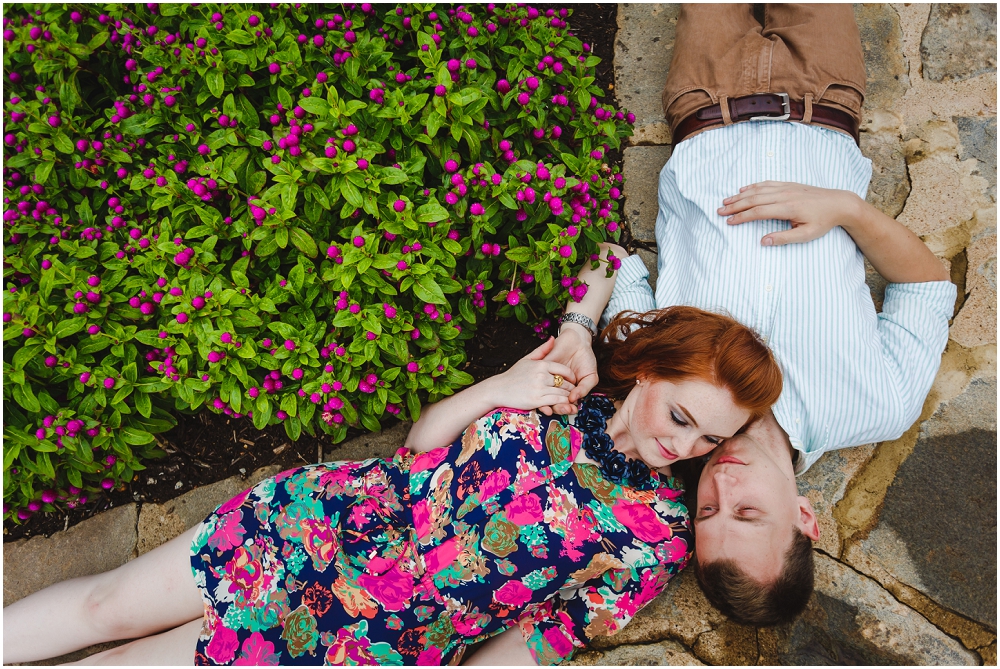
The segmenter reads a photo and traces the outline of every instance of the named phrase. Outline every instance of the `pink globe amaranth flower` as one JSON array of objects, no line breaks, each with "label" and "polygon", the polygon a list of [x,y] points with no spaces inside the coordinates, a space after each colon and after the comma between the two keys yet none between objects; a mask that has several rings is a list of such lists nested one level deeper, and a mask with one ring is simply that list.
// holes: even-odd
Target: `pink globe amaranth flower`
[{"label": "pink globe amaranth flower", "polygon": [[89,372],[85,372],[80,374],[79,381],[83,384],[87,384],[89,381],[91,377],[91,373]]},{"label": "pink globe amaranth flower", "polygon": [[355,32],[351,30],[349,30],[344,33],[344,37],[345,41],[351,44],[355,43],[357,38]]},{"label": "pink globe amaranth flower", "polygon": [[252,27],[257,27],[260,23],[260,18],[255,15],[251,15],[248,19],[248,24]]},{"label": "pink globe amaranth flower", "polygon": [[470,213],[473,215],[483,215],[485,210],[481,203],[475,202],[470,207]]},{"label": "pink globe amaranth flower", "polygon": [[253,398],[257,398],[259,395],[260,390],[256,387],[251,387],[248,391],[248,393],[249,397]]},{"label": "pink globe amaranth flower", "polygon": [[216,363],[222,360],[225,355],[221,353],[216,351],[210,351],[208,355],[208,361],[211,363]]},{"label": "pink globe amaranth flower", "polygon": [[177,314],[176,319],[177,323],[183,324],[187,323],[190,317],[186,313],[182,312]]},{"label": "pink globe amaranth flower", "polygon": [[459,60],[455,59],[450,59],[447,63],[447,68],[450,72],[454,73],[459,71],[461,64]]},{"label": "pink globe amaranth flower", "polygon": [[268,69],[269,73],[274,75],[278,74],[281,70],[280,64],[276,62],[273,62],[268,65]]},{"label": "pink globe amaranth flower", "polygon": [[530,101],[530,97],[527,92],[523,92],[518,94],[517,98],[516,98],[519,105],[524,106],[528,105]]},{"label": "pink globe amaranth flower", "polygon": [[369,167],[369,162],[365,159],[361,158],[362,159],[358,159],[357,164],[359,169],[361,170],[365,170]]},{"label": "pink globe amaranth flower", "polygon": [[402,271],[408,269],[408,265],[405,260],[401,260],[397,262],[396,266],[398,270]]},{"label": "pink globe amaranth flower", "polygon": [[355,247],[360,248],[365,245],[365,241],[363,237],[359,235],[353,238],[352,242]]},{"label": "pink globe amaranth flower", "polygon": [[111,490],[114,486],[114,481],[109,478],[105,478],[100,483],[101,487],[105,490]]},{"label": "pink globe amaranth flower", "polygon": [[294,350],[296,346],[294,341],[290,340],[285,340],[284,345],[285,349],[290,351]]},{"label": "pink globe amaranth flower", "polygon": [[116,382],[114,378],[110,377],[104,378],[103,384],[104,388],[109,390],[115,387]]},{"label": "pink globe amaranth flower", "polygon": [[393,209],[397,212],[403,212],[406,208],[406,202],[401,199],[396,199],[393,204]]},{"label": "pink globe amaranth flower", "polygon": [[564,258],[568,258],[572,256],[573,250],[572,246],[568,245],[562,245],[558,250],[560,256]]},{"label": "pink globe amaranth flower", "polygon": [[99,333],[101,331],[100,326],[96,325],[90,325],[87,330],[88,334],[94,335]]}]

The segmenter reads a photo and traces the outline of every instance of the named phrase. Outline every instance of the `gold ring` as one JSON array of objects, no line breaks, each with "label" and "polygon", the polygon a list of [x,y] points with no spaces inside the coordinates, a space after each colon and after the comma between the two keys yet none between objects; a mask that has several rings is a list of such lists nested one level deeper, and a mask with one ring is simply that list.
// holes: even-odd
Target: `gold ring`
[{"label": "gold ring", "polygon": [[564,382],[564,378],[556,373],[553,377],[554,378],[553,382],[553,386],[557,388],[561,387]]}]

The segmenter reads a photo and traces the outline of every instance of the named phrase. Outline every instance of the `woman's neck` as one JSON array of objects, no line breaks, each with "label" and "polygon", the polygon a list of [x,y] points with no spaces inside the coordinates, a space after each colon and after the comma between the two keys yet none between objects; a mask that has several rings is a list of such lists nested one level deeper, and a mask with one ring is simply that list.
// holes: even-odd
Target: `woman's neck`
[{"label": "woman's neck", "polygon": [[634,449],[630,432],[629,427],[632,408],[627,401],[619,400],[614,402],[615,409],[615,413],[609,420],[607,424],[606,432],[614,443],[614,450],[618,451],[626,455],[626,457],[634,458]]}]

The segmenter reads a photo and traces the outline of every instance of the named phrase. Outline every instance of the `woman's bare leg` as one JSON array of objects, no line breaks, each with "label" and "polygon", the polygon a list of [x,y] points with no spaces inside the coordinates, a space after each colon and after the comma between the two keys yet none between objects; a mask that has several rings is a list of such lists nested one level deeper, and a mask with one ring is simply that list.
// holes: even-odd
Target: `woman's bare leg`
[{"label": "woman's bare leg", "polygon": [[[190,548],[197,528],[193,528],[180,536],[110,572],[73,579],[53,585],[16,602],[3,610],[3,663],[24,662],[56,657],[94,644],[115,640],[145,637],[202,618],[204,611],[203,602],[191,571]],[[192,642],[189,661],[193,662],[195,648]]]},{"label": "woman's bare leg", "polygon": [[202,627],[202,621],[198,619],[163,633],[137,640],[90,656],[79,661],[66,664],[75,665],[132,666],[190,666],[194,664],[195,650]]}]

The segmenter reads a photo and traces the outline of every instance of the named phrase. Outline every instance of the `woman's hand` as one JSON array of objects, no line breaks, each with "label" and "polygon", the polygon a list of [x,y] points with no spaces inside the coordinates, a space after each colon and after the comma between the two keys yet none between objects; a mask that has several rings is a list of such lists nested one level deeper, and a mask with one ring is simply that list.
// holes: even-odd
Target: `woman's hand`
[{"label": "woman's hand", "polygon": [[541,407],[540,411],[546,415],[552,415],[553,412],[561,414],[575,414],[578,410],[576,403],[588,394],[598,381],[598,376],[596,358],[593,351],[590,332],[582,326],[575,323],[564,323],[561,332],[545,359],[566,365],[573,371],[576,386],[564,403]]},{"label": "woman's hand", "polygon": [[[491,379],[496,406],[500,406],[528,410],[566,403],[572,390],[576,387],[573,383],[576,379],[572,369],[558,362],[544,360],[545,356],[552,350],[555,344],[555,338],[551,338],[546,342],[516,363],[505,372]],[[556,374],[565,379],[558,388],[554,384]]]},{"label": "woman's hand", "polygon": [[834,227],[849,224],[859,215],[859,205],[864,202],[850,191],[826,189],[794,183],[767,181],[742,187],[739,194],[725,199],[718,213],[728,217],[727,224],[736,225],[757,220],[774,219],[787,220],[792,224],[792,229],[766,235],[760,240],[763,246],[779,246],[792,243],[804,243],[823,236]]}]

